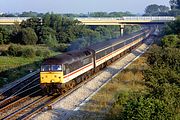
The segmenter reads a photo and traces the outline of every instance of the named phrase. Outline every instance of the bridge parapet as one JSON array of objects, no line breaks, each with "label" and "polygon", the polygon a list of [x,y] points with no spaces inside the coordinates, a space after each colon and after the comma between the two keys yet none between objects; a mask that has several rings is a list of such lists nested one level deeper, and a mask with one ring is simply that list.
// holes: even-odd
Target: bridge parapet
[{"label": "bridge parapet", "polygon": [[[81,18],[73,18],[79,20],[81,22],[86,25],[120,25],[125,24],[123,25],[128,24],[142,24],[147,23],[145,24],[152,23],[163,23],[171,21],[174,21],[175,19],[175,17],[167,16],[127,16],[123,17],[114,17],[112,18],[108,17],[104,18],[106,17],[97,18],[93,17]],[[26,20],[30,18],[31,17],[0,17],[0,24],[3,25],[11,25],[15,23],[20,23],[24,20]]]},{"label": "bridge parapet", "polygon": [[88,25],[118,25],[135,24],[164,24],[166,22],[174,21],[175,19],[175,17],[167,16],[125,16],[127,17],[123,17],[107,18],[103,18],[105,17],[101,18],[90,17],[84,18],[74,18],[78,20],[83,24]]},{"label": "bridge parapet", "polygon": [[171,21],[175,20],[175,17],[167,16],[127,16],[125,17],[84,17],[86,18],[80,17],[75,18],[73,19],[82,20],[125,20],[123,21],[128,20],[164,20]]},{"label": "bridge parapet", "polygon": [[152,20],[152,21],[154,20],[159,21],[157,20],[168,21],[174,21],[175,19],[175,17],[167,16],[126,16],[128,17],[123,17],[124,20]]}]

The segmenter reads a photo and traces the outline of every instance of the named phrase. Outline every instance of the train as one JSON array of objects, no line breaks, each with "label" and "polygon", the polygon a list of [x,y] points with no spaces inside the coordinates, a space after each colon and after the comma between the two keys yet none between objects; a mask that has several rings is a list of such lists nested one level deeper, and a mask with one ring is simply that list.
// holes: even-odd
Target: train
[{"label": "train", "polygon": [[67,90],[71,89],[83,81],[86,80],[94,74],[118,59],[138,46],[143,43],[146,38],[150,35],[153,30],[149,28],[150,29],[144,29],[126,36],[121,37],[93,45],[89,46],[89,47],[78,50],[71,51],[49,58],[48,58],[41,64],[40,75],[40,85],[42,90],[47,93],[50,94],[58,93],[59,94],[64,94]]}]

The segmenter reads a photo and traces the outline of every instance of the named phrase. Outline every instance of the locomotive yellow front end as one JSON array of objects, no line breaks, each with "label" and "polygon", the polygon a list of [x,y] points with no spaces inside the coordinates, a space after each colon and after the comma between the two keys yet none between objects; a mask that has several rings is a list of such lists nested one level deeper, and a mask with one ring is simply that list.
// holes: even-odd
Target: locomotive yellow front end
[{"label": "locomotive yellow front end", "polygon": [[47,92],[49,93],[51,92],[55,92],[51,90],[54,90],[60,88],[62,83],[64,83],[63,73],[62,66],[63,65],[42,65],[41,68],[40,76],[40,80],[41,88]]}]

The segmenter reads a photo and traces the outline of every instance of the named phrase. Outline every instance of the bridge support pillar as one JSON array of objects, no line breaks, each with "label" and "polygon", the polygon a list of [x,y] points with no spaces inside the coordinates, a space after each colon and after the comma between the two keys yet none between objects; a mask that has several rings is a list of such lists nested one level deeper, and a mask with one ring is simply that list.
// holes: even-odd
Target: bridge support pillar
[{"label": "bridge support pillar", "polygon": [[123,36],[124,32],[124,25],[120,25],[119,28],[120,26],[120,36]]}]

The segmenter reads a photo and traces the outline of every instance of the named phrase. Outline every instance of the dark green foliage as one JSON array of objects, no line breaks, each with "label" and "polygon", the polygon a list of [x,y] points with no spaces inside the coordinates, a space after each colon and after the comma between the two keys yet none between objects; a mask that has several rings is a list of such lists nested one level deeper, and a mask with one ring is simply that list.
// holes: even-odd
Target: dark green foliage
[{"label": "dark green foliage", "polygon": [[10,42],[10,35],[12,34],[12,30],[15,28],[11,26],[6,26],[8,27],[4,26],[0,26],[0,44],[6,44]]},{"label": "dark green foliage", "polygon": [[136,26],[125,26],[124,32],[125,30],[124,34],[129,34],[137,31],[140,30],[140,26],[138,25],[134,25]]},{"label": "dark green foliage", "polygon": [[172,115],[173,114],[171,110],[169,110],[164,102],[158,99],[148,98],[147,98],[143,96],[137,97],[139,98],[129,100],[125,106],[124,111],[122,113],[121,119],[124,120],[156,120],[164,120],[171,119]]},{"label": "dark green foliage", "polygon": [[151,4],[153,5],[148,5],[145,10],[145,15],[150,16],[154,16],[163,15],[167,15],[169,10],[169,7],[161,5]]},{"label": "dark green foliage", "polygon": [[3,78],[1,76],[0,78],[0,87],[2,87],[5,83]]},{"label": "dark green foliage", "polygon": [[45,26],[41,27],[40,31],[39,32],[39,42],[37,43],[39,43],[43,44],[41,43],[45,44],[45,40],[49,37],[47,36],[54,36],[55,38],[56,32],[56,31],[49,27],[43,27]]},{"label": "dark green foliage", "polygon": [[22,54],[23,57],[27,57],[32,58],[36,56],[36,53],[34,49],[30,47],[26,47],[28,48],[24,48]]},{"label": "dark green foliage", "polygon": [[170,0],[170,3],[171,9],[180,9],[180,0]]},{"label": "dark green foliage", "polygon": [[111,34],[109,29],[108,28],[99,26],[99,28],[98,26],[95,30],[101,34],[99,35],[103,36],[99,39],[106,40],[107,40],[111,38]]},{"label": "dark green foliage", "polygon": [[21,25],[20,23],[21,28],[25,28],[29,27],[33,29],[37,32],[39,26],[40,28],[42,24],[42,22],[40,18],[35,17],[33,18],[27,19],[26,21],[22,21]]},{"label": "dark green foliage", "polygon": [[168,14],[170,16],[179,16],[180,14],[180,9],[173,9],[169,11]]},{"label": "dark green foliage", "polygon": [[180,86],[180,77],[179,79],[180,74],[173,70],[169,68],[166,67],[162,68],[154,67],[150,69],[146,71],[145,70],[144,76],[145,74],[145,80],[147,85],[152,88],[156,88],[156,87],[160,86],[165,83],[172,84],[176,84],[174,85]]},{"label": "dark green foliage", "polygon": [[168,23],[165,28],[164,31],[166,35],[173,34],[180,34],[180,17],[177,17],[175,21]]},{"label": "dark green foliage", "polygon": [[54,47],[58,45],[58,41],[57,41],[55,36],[49,35],[45,37],[47,38],[44,39],[44,43],[48,46],[53,48]]},{"label": "dark green foliage", "polygon": [[161,48],[155,47],[157,48],[153,49],[149,55],[148,60],[149,64],[153,66],[151,67],[156,67],[161,68],[168,67],[176,71],[180,72],[180,49],[174,48],[176,49],[172,48]]},{"label": "dark green foliage", "polygon": [[134,16],[132,13],[128,12],[111,12],[109,13],[105,12],[93,12],[89,14],[89,17],[116,17],[129,16]]},{"label": "dark green foliage", "polygon": [[12,44],[8,49],[7,54],[11,56],[20,57],[20,56],[24,57],[28,57],[31,58],[36,56],[45,57],[49,57],[51,55],[51,51],[47,49],[42,49],[40,48],[38,49],[34,47],[30,46],[25,46],[14,44]]},{"label": "dark green foliage", "polygon": [[51,55],[51,51],[46,49],[40,49],[36,50],[36,54],[35,52],[36,56],[38,56],[46,58],[50,56]]},{"label": "dark green foliage", "polygon": [[37,43],[38,39],[37,35],[36,34],[33,29],[28,27],[29,28],[23,28],[22,31],[22,40],[25,45],[35,45]]},{"label": "dark green foliage", "polygon": [[3,44],[4,42],[3,34],[1,32],[0,34],[0,43]]},{"label": "dark green foliage", "polygon": [[28,11],[30,12],[24,12],[18,16],[22,17],[36,17],[40,16],[40,14],[36,12]]},{"label": "dark green foliage", "polygon": [[9,45],[11,46],[9,47],[7,52],[8,54],[9,55],[14,56],[18,56],[16,57],[22,56],[22,49],[21,45],[11,44],[13,45]]},{"label": "dark green foliage", "polygon": [[67,51],[67,49],[69,46],[69,44],[61,43],[57,45],[52,49],[55,51],[59,51],[57,52],[62,51],[64,51],[62,52]]},{"label": "dark green foliage", "polygon": [[164,47],[168,47],[175,48],[175,47],[179,48],[180,46],[180,37],[179,39],[178,35],[166,35],[168,36],[164,36],[162,39],[162,43]]}]

